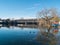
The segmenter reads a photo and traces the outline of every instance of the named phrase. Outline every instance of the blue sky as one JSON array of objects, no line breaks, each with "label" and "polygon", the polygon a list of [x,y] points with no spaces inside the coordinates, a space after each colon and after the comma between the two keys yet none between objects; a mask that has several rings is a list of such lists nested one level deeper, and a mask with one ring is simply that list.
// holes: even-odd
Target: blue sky
[{"label": "blue sky", "polygon": [[0,18],[16,18],[27,17],[25,18],[32,17],[36,17],[37,12],[41,11],[43,8],[56,8],[60,10],[60,0],[0,0]]}]

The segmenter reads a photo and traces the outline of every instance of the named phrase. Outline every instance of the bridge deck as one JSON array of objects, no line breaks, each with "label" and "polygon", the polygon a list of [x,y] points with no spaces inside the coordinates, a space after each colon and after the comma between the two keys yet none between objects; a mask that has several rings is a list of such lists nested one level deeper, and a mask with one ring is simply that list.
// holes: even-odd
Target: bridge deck
[{"label": "bridge deck", "polygon": [[33,28],[37,28],[38,26],[38,24],[37,19],[22,19],[14,20],[4,19],[6,20],[2,19],[0,21],[0,27],[8,27],[12,26],[19,27],[25,27],[30,28],[28,27]]}]

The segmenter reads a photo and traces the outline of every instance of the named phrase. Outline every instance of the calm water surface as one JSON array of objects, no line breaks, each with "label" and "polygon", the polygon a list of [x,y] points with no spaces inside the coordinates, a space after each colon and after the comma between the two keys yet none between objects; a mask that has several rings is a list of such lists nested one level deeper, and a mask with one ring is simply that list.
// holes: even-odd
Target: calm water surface
[{"label": "calm water surface", "polygon": [[[59,32],[53,36],[53,34],[48,34],[49,35],[52,35],[48,37],[47,35],[43,35],[43,33],[41,34],[39,33],[40,30],[37,29],[34,29],[34,28],[24,28],[22,29],[22,28],[14,28],[14,29],[13,28],[0,28],[0,45],[49,45],[49,44],[51,45],[50,43],[48,43],[49,40],[50,42],[52,41],[53,42],[55,41],[56,43],[52,44],[55,45],[56,44],[56,45],[59,45],[60,44],[60,32]],[[51,37],[54,37],[55,39],[51,40]],[[45,34],[45,33],[44,33]],[[50,41],[51,40],[51,41]],[[45,43],[44,42],[45,42]],[[44,43],[44,44],[43,44]]]}]

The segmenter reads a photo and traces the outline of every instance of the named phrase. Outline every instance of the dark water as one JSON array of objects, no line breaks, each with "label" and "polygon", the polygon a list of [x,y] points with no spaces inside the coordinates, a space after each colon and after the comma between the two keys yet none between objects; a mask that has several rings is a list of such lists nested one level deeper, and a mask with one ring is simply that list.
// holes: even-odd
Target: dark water
[{"label": "dark water", "polygon": [[[41,33],[38,33],[39,31],[38,29],[34,29],[33,27],[31,30],[30,28],[24,28],[23,30],[22,28],[15,28],[13,29],[13,28],[0,28],[0,45],[51,45],[50,43],[48,43],[50,41],[50,42],[54,42],[55,41],[56,43],[52,44],[52,45],[55,45],[56,44],[56,45],[59,45],[60,43],[59,43],[60,42],[60,32],[58,32],[57,34],[54,35],[50,33],[50,34],[46,35],[47,33],[43,33],[41,34]],[[51,37],[55,39],[51,39]],[[51,36],[48,36],[48,35],[51,35]],[[45,34],[45,35],[44,34]],[[50,41],[51,40],[51,41]],[[45,43],[44,42],[45,42]],[[44,44],[43,43],[44,43]]]}]

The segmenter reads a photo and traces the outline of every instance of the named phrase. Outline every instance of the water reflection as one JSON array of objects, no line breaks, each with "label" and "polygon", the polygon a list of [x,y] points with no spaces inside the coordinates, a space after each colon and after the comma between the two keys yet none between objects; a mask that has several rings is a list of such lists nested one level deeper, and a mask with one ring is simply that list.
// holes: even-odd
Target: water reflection
[{"label": "water reflection", "polygon": [[[58,32],[57,33],[53,32],[55,33],[51,32],[49,33],[45,31],[43,32],[39,31],[41,30],[29,28],[24,28],[23,30],[19,28],[17,28],[11,29],[13,28],[9,29],[7,28],[4,28],[0,29],[0,45],[57,45],[57,39],[56,35]],[[54,31],[54,29],[51,30]],[[57,29],[56,28],[56,30],[57,30]]]},{"label": "water reflection", "polygon": [[57,41],[55,35],[51,33],[45,32],[41,33],[41,34],[37,36],[37,41],[43,45],[48,45],[46,44],[51,45],[56,45]]},{"label": "water reflection", "polygon": [[42,31],[38,32],[38,34],[36,40],[42,45],[57,45],[57,41],[56,34],[57,34],[59,29],[57,28],[53,28],[52,30],[51,28],[51,32],[45,32],[47,31],[40,32]]}]

